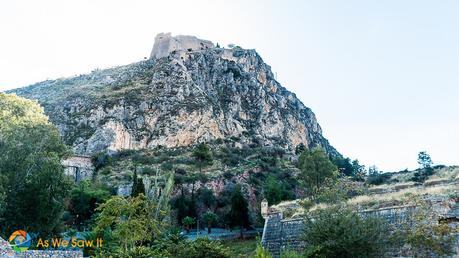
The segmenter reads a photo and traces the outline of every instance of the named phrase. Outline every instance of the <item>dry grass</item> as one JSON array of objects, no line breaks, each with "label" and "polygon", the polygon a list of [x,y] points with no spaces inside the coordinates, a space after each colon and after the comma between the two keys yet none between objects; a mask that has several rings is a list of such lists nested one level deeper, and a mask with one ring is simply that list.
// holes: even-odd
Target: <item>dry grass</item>
[{"label": "dry grass", "polygon": [[430,182],[440,180],[459,180],[459,167],[455,166],[451,167],[449,167],[443,168],[439,170],[427,180],[426,181],[426,182]]},{"label": "dry grass", "polygon": [[348,204],[358,206],[364,206],[372,208],[377,208],[382,206],[398,204],[407,204],[411,202],[416,196],[427,195],[444,195],[457,194],[459,190],[457,184],[453,184],[451,185],[438,185],[430,187],[422,187],[422,186],[405,189],[395,192],[381,194],[367,195],[358,196],[351,199],[347,201]]},{"label": "dry grass", "polygon": [[393,189],[409,187],[411,187],[415,185],[415,182],[400,182],[402,183],[389,184],[385,184],[373,186],[369,188],[370,192],[372,190]]},{"label": "dry grass", "polygon": [[[406,205],[411,203],[416,200],[416,197],[426,195],[438,196],[451,195],[459,195],[459,184],[442,185],[437,185],[429,187],[421,186],[409,188],[394,192],[380,194],[364,195],[354,197],[346,202],[349,205],[358,207],[362,209],[375,209],[393,206]],[[293,201],[284,202],[274,206],[276,210],[285,211],[284,216],[286,218],[293,218],[302,216],[306,210],[298,199]],[[329,207],[332,204],[326,204],[320,203],[309,208],[308,211],[312,211]]]}]

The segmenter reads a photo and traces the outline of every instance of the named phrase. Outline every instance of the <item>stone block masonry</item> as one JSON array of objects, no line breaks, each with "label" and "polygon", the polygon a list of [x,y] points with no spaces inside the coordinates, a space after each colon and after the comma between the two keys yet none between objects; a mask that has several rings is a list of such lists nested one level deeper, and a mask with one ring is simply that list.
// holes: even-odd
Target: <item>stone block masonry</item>
[{"label": "stone block masonry", "polygon": [[21,253],[15,254],[17,255],[13,257],[22,258],[57,258],[55,257],[64,258],[81,258],[84,256],[83,255],[82,251],[62,251],[52,250],[46,251],[48,250],[30,250]]},{"label": "stone block masonry", "polygon": [[91,157],[87,156],[83,156],[79,155],[81,156],[72,156],[67,159],[62,161],[62,166],[63,164],[65,174],[73,178],[74,178],[75,182],[78,182],[87,179],[91,179],[93,176],[95,168],[94,167],[92,163]]},{"label": "stone block masonry", "polygon": [[58,258],[56,257],[63,258],[83,258],[83,252],[78,250],[79,251],[73,251],[51,250],[28,250],[20,253],[16,253],[11,247],[7,241],[0,237],[0,258]]},{"label": "stone block masonry", "polygon": [[[273,257],[280,257],[280,253],[284,250],[292,250],[300,252],[304,250],[305,244],[304,238],[307,237],[304,233],[304,218],[284,219],[282,212],[276,211],[272,211],[265,217],[265,224],[261,242],[263,247],[267,249]],[[364,217],[375,216],[383,218],[389,223],[397,227],[406,223],[412,223],[414,213],[416,206],[394,206],[379,209],[359,211],[359,214]],[[440,220],[446,220],[454,222],[459,220],[459,206],[455,199],[441,199],[437,200],[431,200],[434,209],[438,214]],[[448,207],[446,210],[440,207]],[[458,239],[459,242],[459,234]]]}]

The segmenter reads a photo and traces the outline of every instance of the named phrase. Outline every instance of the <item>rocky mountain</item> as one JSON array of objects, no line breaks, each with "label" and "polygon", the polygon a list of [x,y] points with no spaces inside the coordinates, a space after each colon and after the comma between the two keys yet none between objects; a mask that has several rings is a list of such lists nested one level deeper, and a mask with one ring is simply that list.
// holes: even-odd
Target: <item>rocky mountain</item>
[{"label": "rocky mountain", "polygon": [[283,147],[287,152],[293,152],[298,145],[302,144],[308,148],[321,145],[330,155],[340,155],[322,135],[322,131],[313,112],[294,95],[276,81],[270,68],[255,51],[236,47],[228,49],[216,46],[211,42],[191,36],[179,36],[173,37],[169,34],[159,34],[156,38],[150,59],[128,65],[101,70],[95,70],[90,73],[73,77],[46,81],[11,91],[20,96],[38,100],[43,106],[50,119],[59,129],[66,143],[71,146],[77,154],[91,155],[104,150],[117,151],[125,149],[147,149],[162,146],[167,148],[193,145],[197,143],[233,137],[241,146],[254,143],[269,146]]}]

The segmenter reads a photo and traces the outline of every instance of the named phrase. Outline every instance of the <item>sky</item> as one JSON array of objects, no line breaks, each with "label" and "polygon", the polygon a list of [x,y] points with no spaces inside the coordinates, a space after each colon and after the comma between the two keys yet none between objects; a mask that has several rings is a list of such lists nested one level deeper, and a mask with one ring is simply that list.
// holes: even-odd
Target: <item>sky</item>
[{"label": "sky", "polygon": [[35,82],[86,73],[94,69],[123,65],[139,61],[150,54],[155,35],[161,32],[170,32],[174,35],[193,35],[225,46],[232,43],[244,48],[255,49],[272,68],[280,83],[299,97],[305,105],[312,109],[322,127],[324,135],[339,152],[366,165],[376,165],[380,170],[391,171],[417,168],[417,152],[427,150],[435,164],[459,165],[459,32],[459,1],[386,0],[336,1],[319,0],[315,1],[221,0],[166,1],[70,0],[12,1],[0,0],[0,91],[25,86]]}]

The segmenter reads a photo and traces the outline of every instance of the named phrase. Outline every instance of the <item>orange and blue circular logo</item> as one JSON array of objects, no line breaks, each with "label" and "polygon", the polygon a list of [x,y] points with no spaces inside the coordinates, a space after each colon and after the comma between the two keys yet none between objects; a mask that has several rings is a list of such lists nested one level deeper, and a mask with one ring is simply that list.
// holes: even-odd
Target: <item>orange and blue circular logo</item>
[{"label": "orange and blue circular logo", "polygon": [[10,236],[8,240],[11,246],[16,252],[20,252],[25,251],[30,247],[32,241],[31,237],[26,231],[22,230],[17,230]]}]

